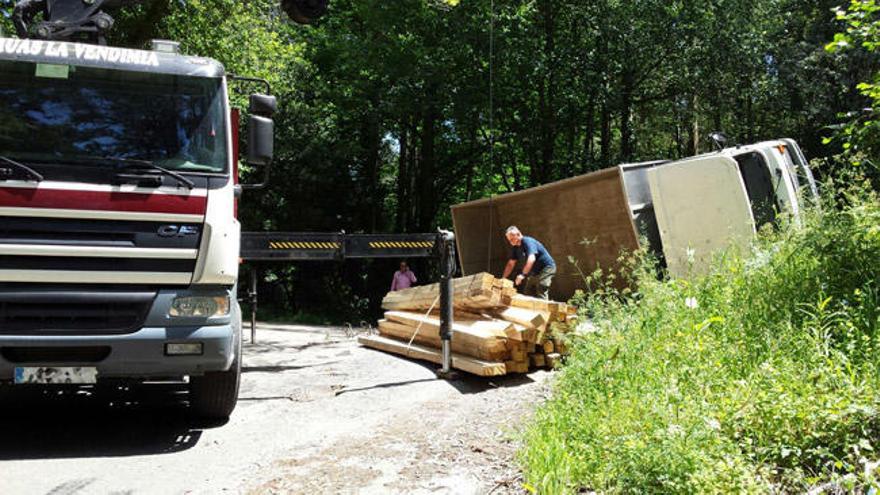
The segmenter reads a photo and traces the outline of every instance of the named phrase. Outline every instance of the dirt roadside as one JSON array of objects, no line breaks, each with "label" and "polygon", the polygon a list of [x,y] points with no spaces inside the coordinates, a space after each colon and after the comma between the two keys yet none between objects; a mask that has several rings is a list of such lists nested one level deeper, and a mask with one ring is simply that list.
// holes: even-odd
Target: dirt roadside
[{"label": "dirt roadside", "polygon": [[261,325],[257,344],[246,346],[240,405],[226,426],[195,425],[187,417],[183,393],[174,389],[157,389],[146,395],[102,397],[19,397],[3,406],[0,429],[0,493],[90,494],[95,493],[377,493],[475,494],[524,493],[514,460],[517,432],[546,393],[551,373],[541,372],[499,379],[468,377],[450,383],[435,379],[432,366],[359,347],[351,334],[342,329],[286,325]]}]

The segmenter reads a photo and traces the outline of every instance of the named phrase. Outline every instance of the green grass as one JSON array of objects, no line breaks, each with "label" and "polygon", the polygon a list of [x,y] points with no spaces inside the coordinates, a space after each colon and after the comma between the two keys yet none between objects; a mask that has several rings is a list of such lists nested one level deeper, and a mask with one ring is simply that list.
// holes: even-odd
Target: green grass
[{"label": "green grass", "polygon": [[[577,337],[574,352],[558,378],[552,398],[538,412],[520,455],[528,489],[540,493],[573,493],[583,490],[617,493],[683,493],[802,492],[815,485],[832,482],[847,490],[876,486],[875,474],[866,473],[866,465],[880,458],[880,378],[878,374],[880,334],[880,204],[876,195],[864,191],[839,195],[840,207],[809,213],[802,228],[788,227],[764,235],[748,256],[727,255],[718,259],[709,274],[687,280],[657,280],[653,267],[644,260],[633,261],[637,293],[600,291],[579,301],[600,330],[594,334]],[[685,303],[694,297],[696,309]]]}]

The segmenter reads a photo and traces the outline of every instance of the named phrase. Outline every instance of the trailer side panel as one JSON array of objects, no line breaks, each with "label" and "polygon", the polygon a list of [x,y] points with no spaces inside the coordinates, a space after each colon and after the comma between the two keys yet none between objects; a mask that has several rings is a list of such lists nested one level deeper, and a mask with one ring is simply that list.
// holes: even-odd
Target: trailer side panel
[{"label": "trailer side panel", "polygon": [[517,225],[525,235],[535,237],[545,245],[557,262],[558,272],[551,289],[551,297],[557,300],[568,300],[577,289],[586,289],[585,281],[569,258],[576,260],[582,272],[589,275],[596,267],[615,270],[620,253],[638,250],[639,244],[625,192],[621,172],[617,167],[533,188],[461,204],[451,207],[463,272],[467,275],[485,271],[500,275],[509,256],[510,248],[504,237],[504,230],[510,225]]}]

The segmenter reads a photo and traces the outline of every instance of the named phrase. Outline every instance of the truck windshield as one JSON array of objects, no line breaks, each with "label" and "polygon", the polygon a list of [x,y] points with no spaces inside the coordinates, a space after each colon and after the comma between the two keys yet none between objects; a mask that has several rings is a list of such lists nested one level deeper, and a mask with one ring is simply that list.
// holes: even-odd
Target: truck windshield
[{"label": "truck windshield", "polygon": [[221,81],[217,79],[75,66],[48,66],[26,62],[0,61],[0,155],[36,166],[41,163],[64,164],[75,166],[110,167],[113,162],[107,158],[118,158],[150,161],[167,169],[182,172],[222,173],[226,170],[227,155],[224,101]]}]

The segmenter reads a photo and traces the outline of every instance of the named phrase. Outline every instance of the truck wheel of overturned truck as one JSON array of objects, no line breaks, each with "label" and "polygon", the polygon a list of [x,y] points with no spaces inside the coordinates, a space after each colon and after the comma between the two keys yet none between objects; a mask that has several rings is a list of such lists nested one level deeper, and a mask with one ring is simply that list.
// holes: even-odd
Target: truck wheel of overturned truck
[{"label": "truck wheel of overturned truck", "polygon": [[242,354],[241,316],[236,304],[232,321],[236,323],[236,330],[234,334],[235,358],[229,370],[220,372],[208,372],[201,376],[193,376],[190,380],[190,406],[193,412],[197,417],[210,420],[227,420],[237,405],[241,372]]}]

